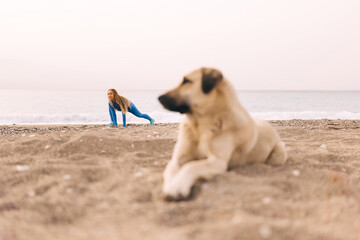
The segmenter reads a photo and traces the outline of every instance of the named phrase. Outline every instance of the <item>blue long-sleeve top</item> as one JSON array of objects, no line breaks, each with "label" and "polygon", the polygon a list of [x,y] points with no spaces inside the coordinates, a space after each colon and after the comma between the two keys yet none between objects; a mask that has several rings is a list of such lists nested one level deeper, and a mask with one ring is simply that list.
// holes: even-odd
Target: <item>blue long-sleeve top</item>
[{"label": "blue long-sleeve top", "polygon": [[[109,101],[109,112],[111,117],[112,123],[113,121],[116,127],[117,125],[117,118],[115,110],[116,109],[116,110],[121,111],[120,105],[114,102],[113,103],[112,101],[113,107]],[[126,114],[122,113],[123,121],[123,127],[126,127]],[[115,109],[114,108],[115,106]]]}]

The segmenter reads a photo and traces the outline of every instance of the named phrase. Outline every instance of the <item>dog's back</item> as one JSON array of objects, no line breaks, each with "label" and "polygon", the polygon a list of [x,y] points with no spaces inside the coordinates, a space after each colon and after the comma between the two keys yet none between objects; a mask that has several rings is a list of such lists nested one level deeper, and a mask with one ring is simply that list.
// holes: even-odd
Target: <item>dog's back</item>
[{"label": "dog's back", "polygon": [[283,145],[280,141],[280,137],[272,126],[264,120],[251,118],[248,112],[243,108],[236,95],[236,93],[230,82],[224,80],[219,87],[222,91],[227,94],[223,104],[230,106],[231,111],[230,116],[232,116],[225,121],[232,123],[230,124],[234,129],[235,134],[234,138],[238,140],[235,141],[237,145],[233,153],[229,163],[229,167],[242,164],[251,163],[267,163],[276,165],[285,163],[287,157],[285,149]]},{"label": "dog's back", "polygon": [[285,149],[283,145],[280,141],[280,137],[272,126],[268,122],[259,119],[255,119],[256,126],[258,135],[257,137],[257,141],[253,149],[251,150],[246,158],[248,163],[258,163],[256,162],[266,163],[274,165],[284,164],[287,158]]}]

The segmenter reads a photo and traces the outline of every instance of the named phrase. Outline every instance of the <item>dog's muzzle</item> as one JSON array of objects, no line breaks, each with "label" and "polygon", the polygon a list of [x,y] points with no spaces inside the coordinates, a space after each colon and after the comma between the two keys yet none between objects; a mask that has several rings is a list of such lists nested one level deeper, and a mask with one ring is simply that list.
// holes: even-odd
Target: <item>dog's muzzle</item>
[{"label": "dog's muzzle", "polygon": [[175,98],[172,97],[167,94],[163,94],[165,95],[161,95],[158,99],[161,104],[167,109],[171,111],[179,112],[183,114],[184,113],[190,113],[191,111],[190,107],[187,103],[183,102],[178,103]]}]

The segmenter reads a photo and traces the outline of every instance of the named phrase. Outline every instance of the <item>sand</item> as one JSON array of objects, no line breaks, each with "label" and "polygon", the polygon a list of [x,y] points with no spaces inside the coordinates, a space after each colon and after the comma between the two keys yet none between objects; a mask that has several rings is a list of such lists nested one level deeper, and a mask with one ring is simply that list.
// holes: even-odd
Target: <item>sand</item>
[{"label": "sand", "polygon": [[126,128],[111,128],[101,125],[33,126],[0,126],[0,240],[43,239],[89,240],[94,239],[207,239],[302,239],[360,239],[360,121],[320,120],[308,121],[292,120],[288,121],[270,121],[286,144],[289,157],[285,165],[276,167],[263,164],[239,166],[209,181],[198,182],[195,186],[191,200],[180,202],[166,202],[161,197],[162,173],[172,153],[178,131],[178,124],[130,125]]}]

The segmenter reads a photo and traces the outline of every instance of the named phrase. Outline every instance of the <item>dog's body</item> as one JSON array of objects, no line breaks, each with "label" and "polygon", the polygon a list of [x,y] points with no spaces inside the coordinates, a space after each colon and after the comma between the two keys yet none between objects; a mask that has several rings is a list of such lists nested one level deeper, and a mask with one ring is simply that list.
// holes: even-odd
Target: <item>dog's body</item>
[{"label": "dog's body", "polygon": [[249,163],[283,164],[286,160],[286,152],[276,131],[265,121],[253,119],[241,105],[238,100],[236,93],[230,83],[223,77],[221,72],[215,69],[207,68],[201,68],[188,74],[180,85],[174,89],[159,97],[159,101],[168,109],[186,114],[186,118],[180,127],[180,131],[173,155],[164,172],[164,179],[163,192],[167,200],[178,200],[186,198],[190,195],[191,188],[197,179],[202,178],[208,179],[226,171],[229,167]]}]

